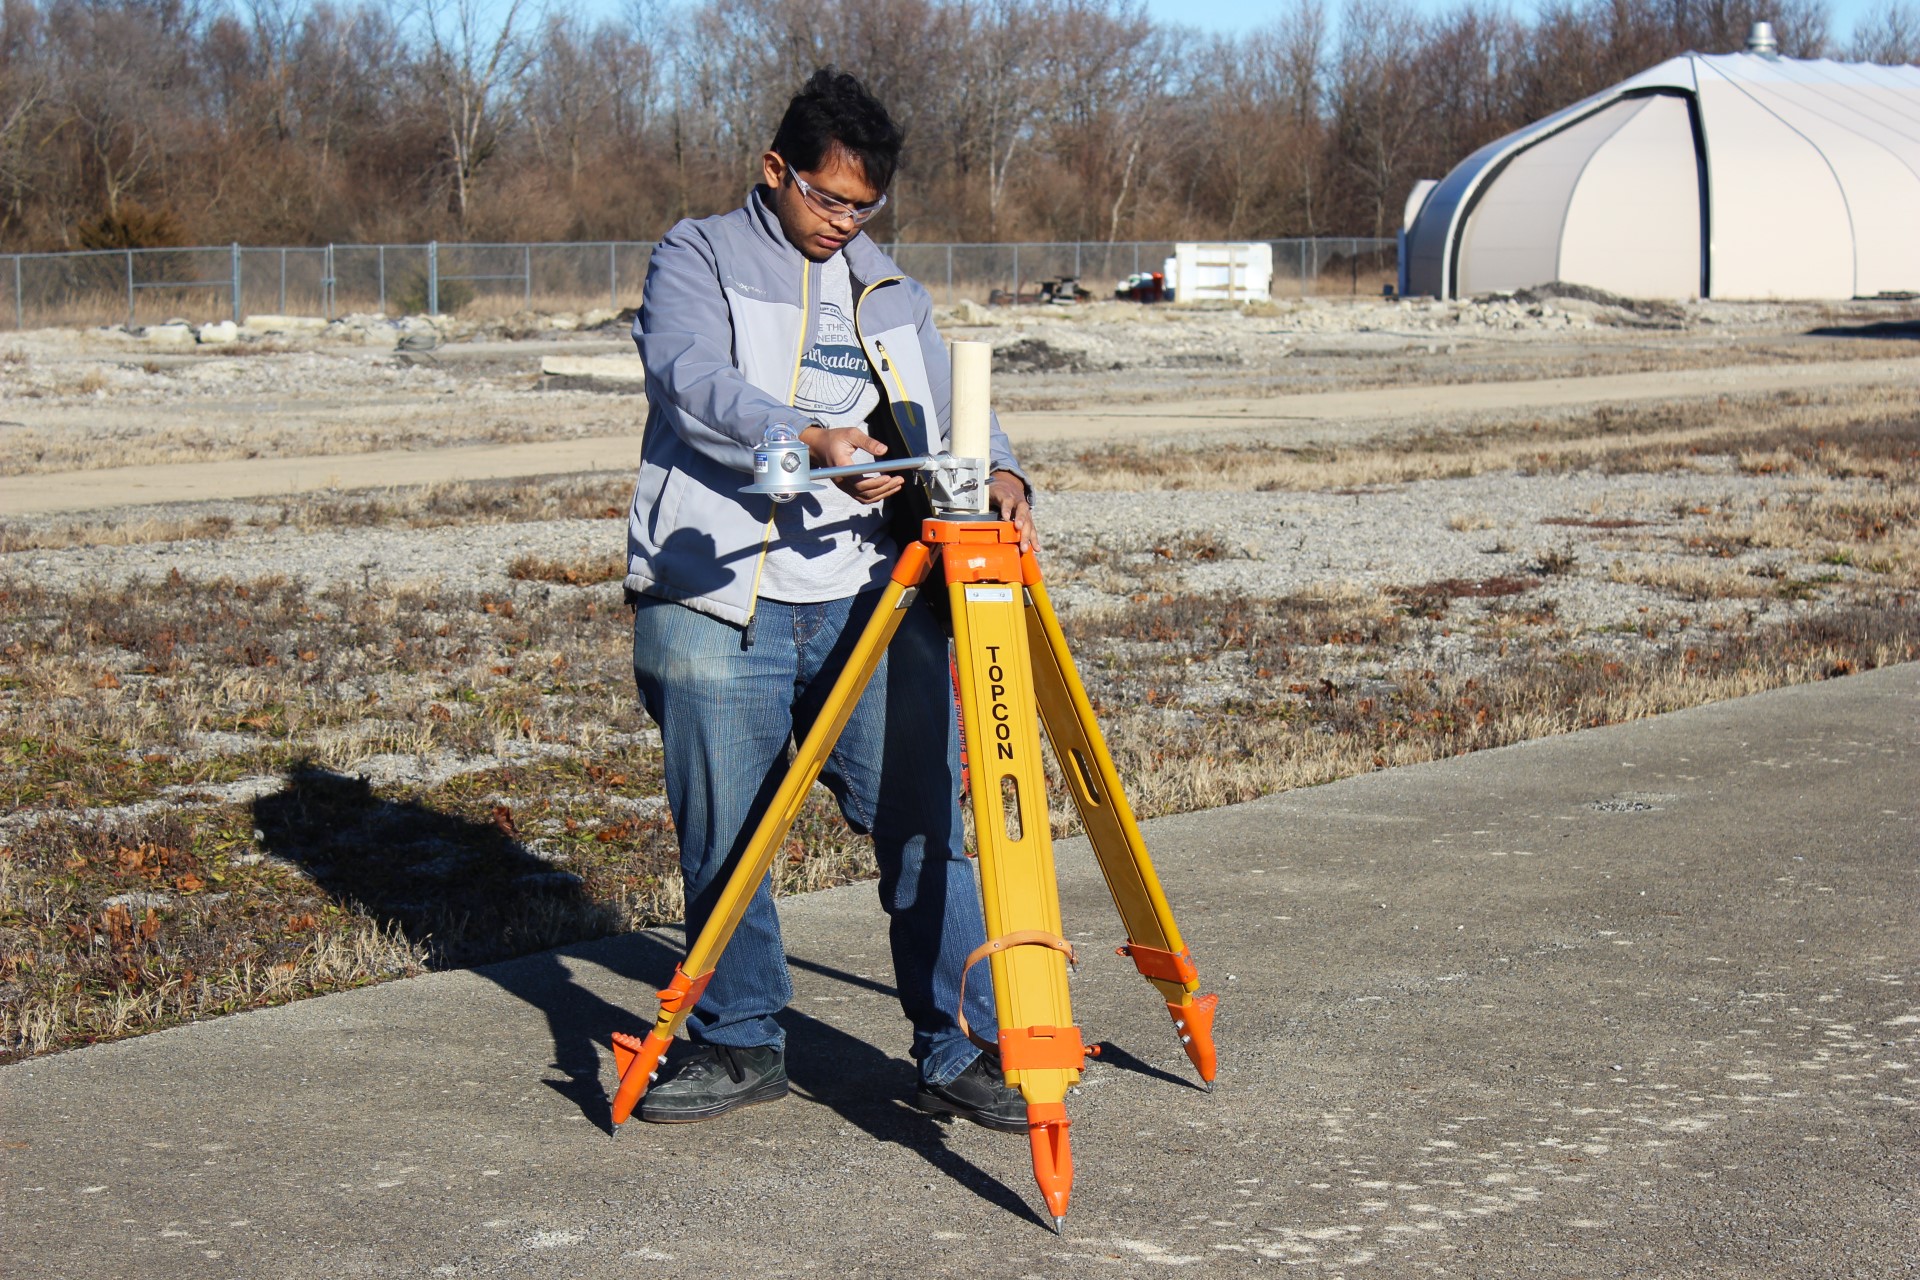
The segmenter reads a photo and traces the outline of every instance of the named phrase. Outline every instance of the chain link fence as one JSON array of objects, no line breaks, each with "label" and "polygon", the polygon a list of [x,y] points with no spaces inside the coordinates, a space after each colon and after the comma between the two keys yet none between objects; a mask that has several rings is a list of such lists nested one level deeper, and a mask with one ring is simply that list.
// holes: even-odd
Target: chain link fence
[{"label": "chain link fence", "polygon": [[[985,302],[1042,302],[1042,282],[1075,279],[1096,298],[1113,296],[1117,285],[1131,276],[1159,271],[1176,250],[1173,242],[1065,242],[1014,244],[897,244],[886,247],[904,271],[927,286],[939,302],[951,305],[963,299]],[[1398,257],[1394,239],[1318,238],[1268,241],[1273,255],[1272,298],[1377,295],[1396,280]]]},{"label": "chain link fence", "polygon": [[[637,304],[652,246],[651,241],[548,244],[403,244],[273,248],[239,246],[0,255],[0,311],[17,329],[118,324],[134,327],[178,320],[199,324],[265,315],[311,316],[453,314],[486,318],[525,312],[617,311]],[[903,269],[926,285],[939,302],[1041,302],[1041,282],[1075,279],[1096,298],[1110,297],[1129,275],[1158,271],[1175,250],[1172,242],[1064,242],[1015,244],[896,244],[885,246]],[[1321,238],[1274,240],[1272,297],[1378,295],[1396,279],[1397,252],[1391,239]]]}]

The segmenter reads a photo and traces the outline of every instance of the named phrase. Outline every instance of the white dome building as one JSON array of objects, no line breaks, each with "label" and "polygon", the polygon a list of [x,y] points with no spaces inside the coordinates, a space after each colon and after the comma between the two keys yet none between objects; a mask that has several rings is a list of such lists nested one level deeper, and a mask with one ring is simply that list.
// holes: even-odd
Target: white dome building
[{"label": "white dome building", "polygon": [[1403,286],[1409,294],[1454,298],[1566,281],[1638,298],[1840,299],[1920,292],[1920,67],[1789,60],[1773,57],[1771,29],[1758,23],[1746,54],[1684,54],[1479,149],[1436,184],[1421,184],[1409,201],[1403,250]]}]

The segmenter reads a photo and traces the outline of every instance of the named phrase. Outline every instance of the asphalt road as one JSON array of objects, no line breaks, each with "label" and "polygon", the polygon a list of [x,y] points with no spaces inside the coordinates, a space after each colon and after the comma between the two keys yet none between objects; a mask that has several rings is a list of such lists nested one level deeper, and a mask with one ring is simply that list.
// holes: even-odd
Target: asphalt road
[{"label": "asphalt road", "polygon": [[0,1068],[0,1229],[7,1277],[451,1276],[579,1277],[886,1276],[1045,1277],[1196,1271],[1249,1276],[1292,1264],[1318,1276],[1920,1276],[1920,927],[1918,923],[1920,667],[1909,665],[1151,823],[1147,838],[1205,978],[1222,992],[1219,1089],[1200,1092],[1150,991],[1111,950],[1116,922],[1084,845],[1060,846],[1067,930],[1084,944],[1074,1011],[1105,1051],[1070,1102],[1078,1177],[1064,1239],[1042,1224],[1024,1142],[967,1126],[946,1129],[904,1106],[911,1079],[871,888],[857,885],[784,904],[797,993],[787,1020],[795,1097],[699,1126],[607,1129],[608,1033],[642,1026],[679,947],[671,933],[640,934],[472,972],[449,972]]}]

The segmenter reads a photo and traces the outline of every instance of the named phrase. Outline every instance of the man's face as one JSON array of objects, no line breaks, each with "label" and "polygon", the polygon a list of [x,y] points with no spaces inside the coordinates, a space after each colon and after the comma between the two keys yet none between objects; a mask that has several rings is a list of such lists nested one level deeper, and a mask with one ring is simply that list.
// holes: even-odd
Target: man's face
[{"label": "man's face", "polygon": [[[883,194],[868,181],[862,163],[842,147],[829,147],[817,169],[795,172],[777,152],[768,151],[763,158],[764,181],[773,192],[772,203],[785,236],[792,245],[813,262],[826,261],[857,233],[861,226],[844,206],[871,207]],[[802,183],[813,192],[810,198],[803,189]]]}]

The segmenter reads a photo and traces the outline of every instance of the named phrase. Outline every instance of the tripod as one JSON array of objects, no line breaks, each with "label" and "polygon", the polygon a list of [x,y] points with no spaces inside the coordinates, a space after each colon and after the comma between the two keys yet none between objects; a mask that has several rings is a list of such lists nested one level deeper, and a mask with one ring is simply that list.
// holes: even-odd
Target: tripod
[{"label": "tripod", "polygon": [[644,1039],[617,1032],[612,1044],[620,1080],[611,1111],[615,1124],[624,1123],[652,1080],[674,1034],[698,1002],[729,940],[913,599],[938,568],[950,597],[960,709],[970,760],[972,801],[988,941],[967,958],[966,969],[988,959],[998,1007],[998,1041],[977,1035],[960,1013],[960,1026],[983,1051],[996,1053],[1006,1080],[1026,1101],[1035,1176],[1058,1231],[1062,1230],[1073,1177],[1065,1099],[1090,1054],[1068,1006],[1067,968],[1075,955],[1062,930],[1038,729],[1043,725],[1127,933],[1120,949],[1164,999],[1186,1052],[1209,1089],[1216,1073],[1212,1026],[1217,995],[1196,995],[1200,982],[1154,871],[1030,550],[1022,552],[1014,525],[965,508],[964,495],[983,491],[984,463],[974,459],[924,458],[808,470],[804,445],[770,435],[756,459],[756,492],[782,497],[812,488],[810,477],[915,469],[931,471],[936,513],[899,556],[887,587],[754,835],[737,857],[710,918],[663,991],[655,1024]]}]

